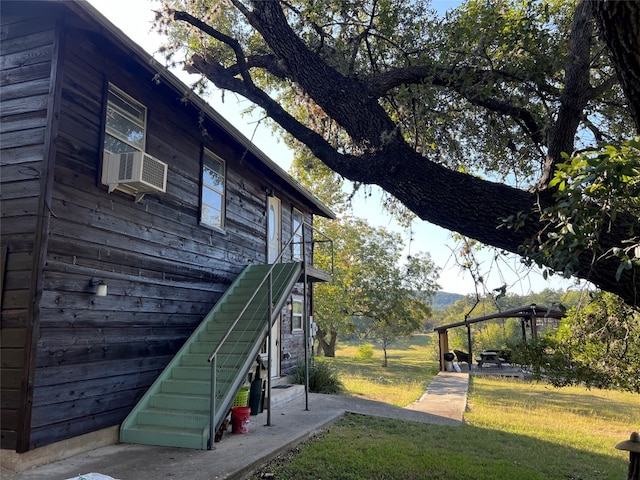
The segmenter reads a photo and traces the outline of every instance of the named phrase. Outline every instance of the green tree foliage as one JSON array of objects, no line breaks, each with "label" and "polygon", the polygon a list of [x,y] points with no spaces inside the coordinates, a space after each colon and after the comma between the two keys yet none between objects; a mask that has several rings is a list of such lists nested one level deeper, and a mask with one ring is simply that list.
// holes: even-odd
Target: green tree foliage
[{"label": "green tree foliage", "polygon": [[325,356],[335,356],[335,347],[339,332],[345,335],[352,333],[356,330],[351,318],[358,309],[357,301],[360,290],[360,278],[364,275],[360,270],[360,249],[372,230],[364,221],[343,218],[327,224],[323,228],[324,233],[334,240],[333,260],[328,257],[323,258],[317,254],[315,260],[319,266],[326,265],[333,261],[333,274],[331,282],[316,285],[314,289],[314,319],[318,325],[317,338],[319,345]]},{"label": "green tree foliage", "polygon": [[[549,185],[564,156],[578,150],[597,149],[637,134],[640,127],[640,83],[631,66],[640,64],[639,2],[602,2],[583,0],[489,1],[469,0],[440,20],[424,0],[295,0],[291,1],[231,0],[221,3],[202,0],[165,0],[166,7],[159,15],[159,25],[171,34],[167,54],[185,53],[187,70],[201,74],[219,88],[240,94],[265,111],[296,142],[334,171],[359,185],[378,185],[388,193],[387,206],[402,205],[418,217],[500,249],[518,253],[522,247],[558,237],[537,238],[540,232],[562,234],[563,224],[550,217],[535,215],[563,202],[552,194],[561,185]],[[611,227],[597,237],[597,250],[588,245],[572,253],[571,272],[619,295],[631,306],[639,305],[640,278],[635,249],[626,251],[628,213],[611,209],[604,222]],[[556,271],[566,271],[544,255],[540,260]],[[518,228],[496,230],[510,217]],[[602,252],[624,251],[628,259]]]},{"label": "green tree foliage", "polygon": [[615,388],[640,393],[640,314],[626,305],[617,296],[604,292],[595,295],[586,307],[569,311],[557,331],[549,332],[537,342],[530,342],[521,350],[521,361],[532,366],[536,376],[548,378],[555,386],[579,384],[600,388]]},{"label": "green tree foliage", "polygon": [[346,214],[347,196],[344,192],[342,178],[301,149],[295,156],[290,174],[324,202],[343,215],[336,221],[318,220],[317,226],[334,241],[333,256],[317,251],[315,255],[316,265],[327,267],[333,262],[333,275],[332,282],[315,286],[315,319],[319,327],[317,336],[319,347],[326,356],[334,356],[339,331],[342,335],[358,334],[379,340],[385,353],[385,365],[387,361],[386,347],[398,337],[408,335],[419,329],[430,314],[430,303],[438,287],[436,283],[438,272],[428,254],[419,253],[409,258],[400,266],[403,243],[401,237],[382,228],[372,228],[363,220],[350,217]]},{"label": "green tree foliage", "polygon": [[[581,252],[592,251],[594,256],[614,257],[620,260],[615,276],[619,279],[625,270],[632,270],[640,264],[640,137],[625,142],[618,148],[610,146],[595,152],[583,152],[572,157],[566,156],[566,163],[559,164],[550,186],[556,188],[556,203],[542,211],[542,217],[546,224],[530,247],[529,255],[541,266],[548,265],[548,271],[559,271],[566,277],[572,276],[579,265]],[[621,246],[603,250],[600,238],[609,234],[618,215],[623,215],[625,220],[618,222],[617,227],[623,230]]]},{"label": "green tree foliage", "polygon": [[473,337],[473,346],[475,352],[494,350],[508,350],[522,341],[522,332],[520,319],[512,319],[498,319],[486,322],[484,325],[478,328]]},{"label": "green tree foliage", "polygon": [[431,313],[430,302],[438,287],[436,280],[438,273],[428,254],[420,254],[410,257],[405,265],[400,267],[393,260],[399,256],[398,246],[385,258],[377,257],[381,268],[376,269],[376,276],[367,278],[364,284],[368,292],[361,298],[361,316],[369,320],[369,324],[365,333],[366,337],[376,339],[381,345],[384,355],[384,368],[388,365],[387,349],[398,338],[408,336],[418,330]]}]

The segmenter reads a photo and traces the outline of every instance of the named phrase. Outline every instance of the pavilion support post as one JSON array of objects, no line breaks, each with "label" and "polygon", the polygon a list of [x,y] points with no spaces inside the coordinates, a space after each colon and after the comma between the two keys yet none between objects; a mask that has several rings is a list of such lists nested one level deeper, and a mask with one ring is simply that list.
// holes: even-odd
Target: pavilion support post
[{"label": "pavilion support post", "polygon": [[537,318],[534,314],[530,316],[531,328],[532,338],[533,340],[537,340]]},{"label": "pavilion support post", "polygon": [[469,361],[468,363],[469,367],[469,371],[471,371],[471,367],[474,358],[472,349],[471,332],[471,328],[469,324],[467,324],[467,339],[468,343]]},{"label": "pavilion support post", "polygon": [[439,337],[439,343],[440,371],[446,371],[445,365],[444,354],[449,352],[448,339],[448,330],[442,330],[438,331]]}]

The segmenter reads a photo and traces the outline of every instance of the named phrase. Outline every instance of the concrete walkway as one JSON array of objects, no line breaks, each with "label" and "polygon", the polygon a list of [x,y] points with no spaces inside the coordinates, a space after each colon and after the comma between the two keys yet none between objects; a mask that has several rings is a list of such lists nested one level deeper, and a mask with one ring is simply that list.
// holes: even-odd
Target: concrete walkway
[{"label": "concrete walkway", "polygon": [[[280,392],[274,391],[274,404],[270,427],[266,425],[267,412],[251,417],[248,434],[226,433],[221,442],[215,444],[215,450],[204,451],[130,444],[118,444],[100,448],[20,473],[10,478],[14,480],[64,480],[88,473],[99,473],[121,480],[150,480],[167,479],[176,480],[243,479],[273,458],[311,437],[348,412],[433,424],[456,426],[462,422],[467,400],[468,373],[440,372],[430,384],[421,398],[405,408],[395,407],[384,403],[349,397],[315,394],[310,394],[306,411],[304,395],[294,395],[301,387],[295,386]],[[280,398],[276,403],[276,393]]]},{"label": "concrete walkway", "polygon": [[440,372],[432,382],[428,386],[425,392],[418,401],[404,408],[408,409],[438,415],[440,417],[451,420],[454,424],[458,424],[462,422],[467,403],[467,398],[469,378],[468,373]]}]

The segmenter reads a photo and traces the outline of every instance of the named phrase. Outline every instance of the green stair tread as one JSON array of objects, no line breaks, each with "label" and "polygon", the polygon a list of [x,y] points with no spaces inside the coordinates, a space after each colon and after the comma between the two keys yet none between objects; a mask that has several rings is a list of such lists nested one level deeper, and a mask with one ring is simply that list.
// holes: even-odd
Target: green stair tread
[{"label": "green stair tread", "polygon": [[198,358],[194,356],[183,356],[180,360],[179,367],[194,367],[211,368],[211,364],[208,360],[209,354],[199,354],[204,358]]},{"label": "green stair tread", "polygon": [[210,390],[210,382],[206,381],[201,381],[195,380],[191,381],[187,380],[177,380],[172,378],[163,380],[160,387],[160,391],[164,393],[170,393],[201,394],[207,394]]},{"label": "green stair tread", "polygon": [[[163,433],[167,433],[183,435],[188,435],[201,436],[203,432],[204,428],[184,427],[176,427],[157,425],[137,424],[129,429],[141,432],[147,431],[150,432]],[[205,429],[208,425],[204,427]]]},{"label": "green stair tread", "polygon": [[211,367],[207,365],[199,366],[188,366],[180,365],[180,366],[171,370],[171,379],[190,380],[206,380],[210,381],[211,375]]},{"label": "green stair tread", "polygon": [[[240,329],[230,334],[226,341],[229,342],[247,343],[252,340],[261,333],[264,328],[254,328],[256,327],[246,328],[240,325]],[[196,339],[194,339],[194,343],[199,343],[207,345],[211,348],[215,348],[222,339],[223,335],[219,335],[218,332],[205,332],[200,333]]]},{"label": "green stair tread", "polygon": [[195,354],[199,354],[206,353],[208,359],[208,355],[212,354],[213,349],[210,345],[197,342],[198,343],[194,343],[189,346],[189,353]]},{"label": "green stair tread", "polygon": [[187,395],[180,393],[158,393],[149,400],[149,407],[154,408],[177,409],[182,408],[197,411],[209,411],[210,395]]},{"label": "green stair tread", "polygon": [[155,408],[146,408],[139,412],[137,418],[137,425],[146,425],[161,426],[175,428],[205,428],[209,423],[209,411],[203,411],[179,410]]}]

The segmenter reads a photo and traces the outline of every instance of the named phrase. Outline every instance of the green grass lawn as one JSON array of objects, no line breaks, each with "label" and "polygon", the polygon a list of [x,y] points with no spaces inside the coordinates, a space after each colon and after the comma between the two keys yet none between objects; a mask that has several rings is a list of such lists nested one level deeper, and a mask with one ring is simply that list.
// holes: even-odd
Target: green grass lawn
[{"label": "green grass lawn", "polygon": [[431,335],[416,335],[408,339],[402,339],[392,345],[388,352],[388,368],[382,368],[383,354],[381,350],[375,348],[373,358],[364,360],[357,358],[359,343],[344,343],[337,349],[335,358],[317,357],[316,361],[329,362],[336,371],[340,374],[340,378],[345,387],[347,395],[360,397],[388,403],[397,406],[405,406],[419,398],[424,392],[427,386],[438,372],[439,368],[437,361],[429,360],[426,351],[432,339]]},{"label": "green grass lawn", "polygon": [[[629,453],[615,450],[615,444],[628,438],[631,431],[640,429],[640,395],[619,392],[568,388],[559,389],[543,384],[472,376],[465,424],[456,427],[422,424],[348,414],[321,435],[263,469],[278,479],[491,479],[606,479],[625,479]],[[377,351],[371,360],[356,360],[357,345],[346,345],[339,349],[335,359],[326,359],[340,372],[348,394],[405,405],[417,399],[438,369],[425,352],[431,336],[421,336],[396,347],[391,353],[389,368],[382,368],[382,353]]]}]

